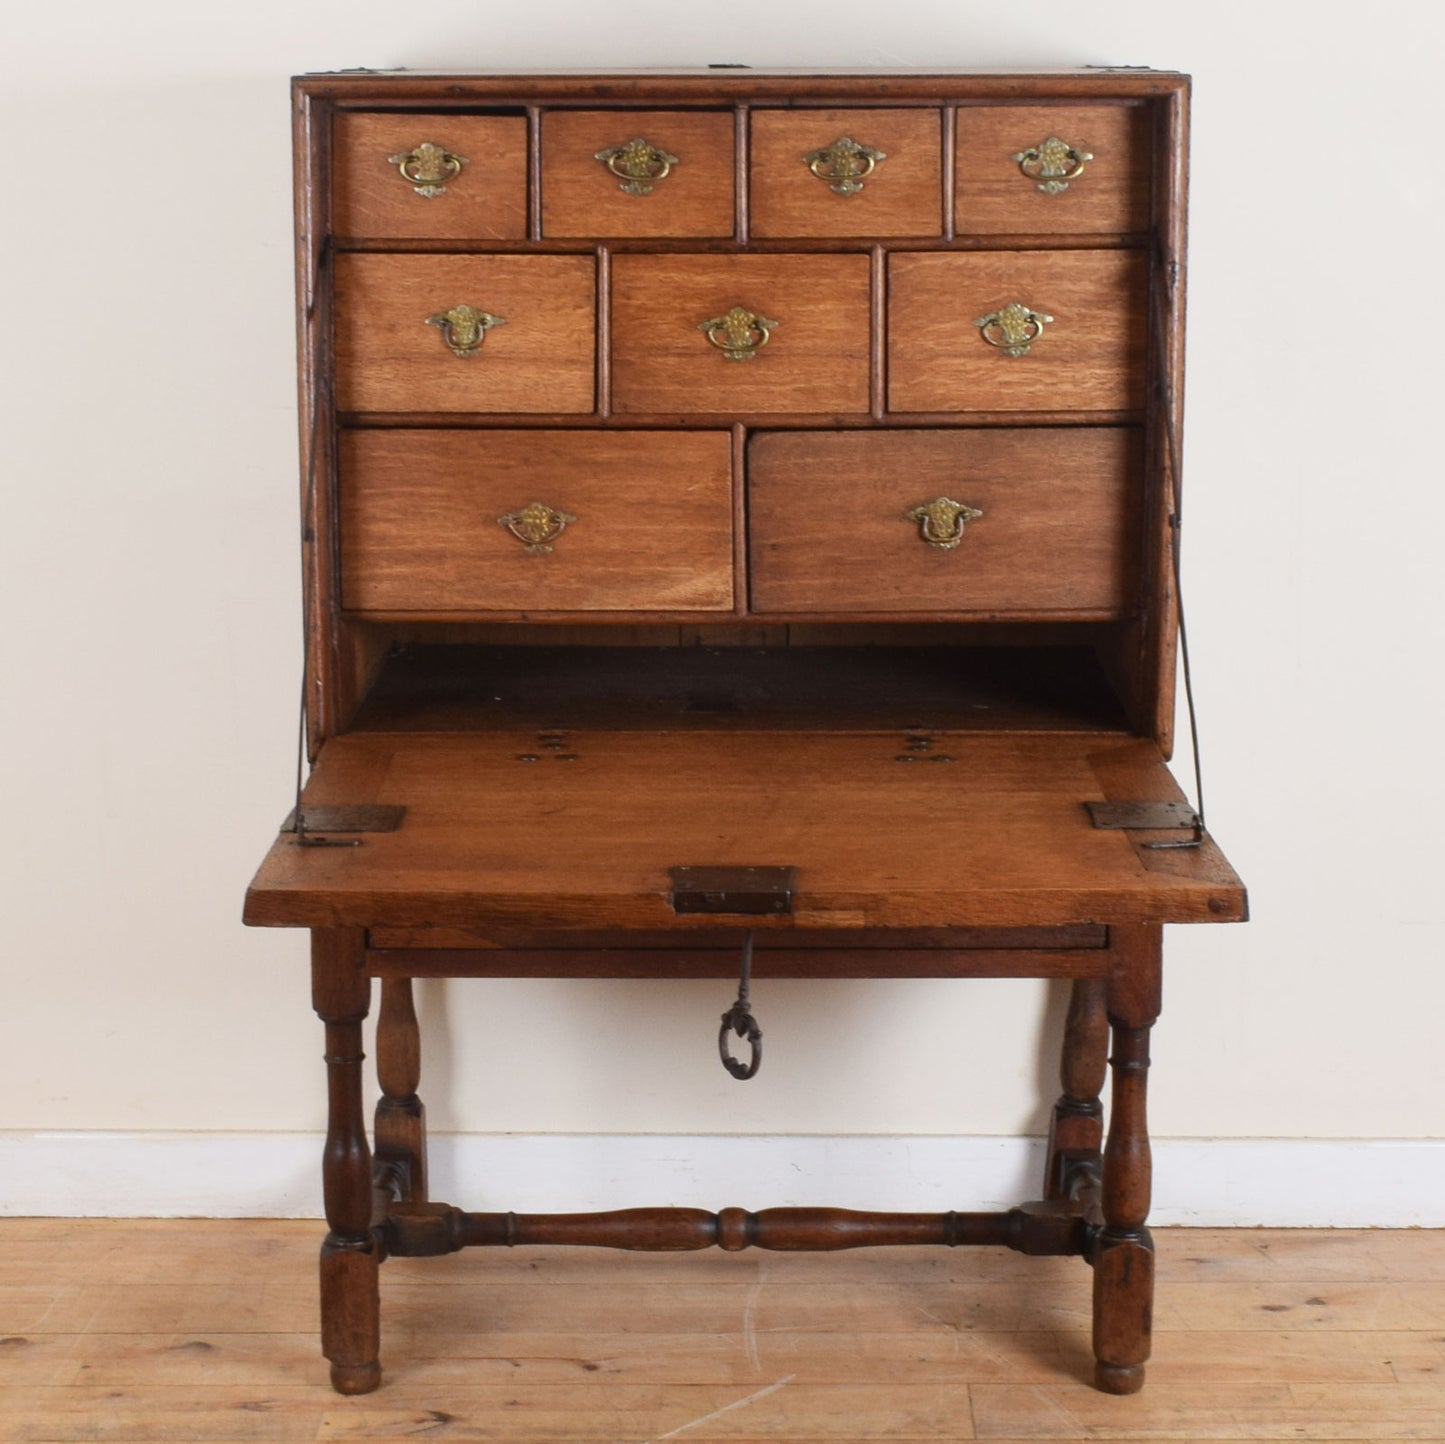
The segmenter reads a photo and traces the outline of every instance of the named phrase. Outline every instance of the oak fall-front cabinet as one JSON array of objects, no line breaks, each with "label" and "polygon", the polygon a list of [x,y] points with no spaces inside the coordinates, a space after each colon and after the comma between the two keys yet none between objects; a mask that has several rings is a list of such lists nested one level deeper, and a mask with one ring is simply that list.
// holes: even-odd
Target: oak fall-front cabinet
[{"label": "oak fall-front cabinet", "polygon": [[[650,1249],[996,1244],[1092,1262],[1097,1385],[1120,1393],[1142,1385],[1152,1290],[1145,1072],[1159,997],[1162,923],[1241,920],[1244,890],[1171,778],[1187,81],[1171,73],[785,75],[725,69],[664,76],[309,76],[295,83],[309,782],[247,893],[247,922],[313,930],[313,1003],[326,1025],[331,1125],[324,1164],[323,1345],[336,1389],[362,1393],[379,1383],[379,1262],[481,1244],[567,1243]],[[749,1077],[761,1058],[751,978],[1030,976],[1072,980],[1070,1014],[1041,1199],[1002,1213],[871,1213],[821,1208],[638,1209],[586,1215],[477,1214],[428,1198],[414,976],[741,977],[718,1042],[730,1073]],[[370,1132],[362,1115],[360,1031],[378,980],[381,1100]],[[1101,1101],[1111,1029],[1113,1076],[1107,1142]]]}]

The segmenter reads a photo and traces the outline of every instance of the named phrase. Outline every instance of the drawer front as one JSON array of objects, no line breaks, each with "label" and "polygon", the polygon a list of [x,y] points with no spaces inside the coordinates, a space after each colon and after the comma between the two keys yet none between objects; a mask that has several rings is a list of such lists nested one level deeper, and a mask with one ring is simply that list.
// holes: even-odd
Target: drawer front
[{"label": "drawer front", "polygon": [[942,121],[938,109],[845,109],[753,110],[751,118],[750,157],[750,232],[759,237],[939,236],[942,230]]},{"label": "drawer front", "polygon": [[612,370],[614,410],[619,413],[748,414],[867,412],[869,404],[870,275],[868,258],[862,255],[660,256],[625,254],[614,257],[612,273]]},{"label": "drawer front", "polygon": [[1141,253],[1121,251],[1034,252],[895,254],[889,259],[889,405],[897,412],[1129,410],[1143,407],[1147,264]]},{"label": "drawer front", "polygon": [[[1070,613],[1097,619],[1121,616],[1130,609],[1137,547],[1133,510],[1139,494],[1140,433],[1128,428],[1037,428],[874,432],[775,432],[752,439],[748,460],[752,608],[783,613]],[[932,508],[932,521],[919,510],[941,502],[967,507],[976,517],[945,504]]]},{"label": "drawer front", "polygon": [[[344,411],[481,412],[592,412],[595,394],[595,263],[591,256],[465,256],[348,254],[337,257],[335,322],[338,407]],[[468,306],[478,315],[469,317],[457,310]]]},{"label": "drawer front", "polygon": [[521,239],[527,236],[527,120],[523,117],[339,112],[333,123],[333,229],[338,236],[359,238]]},{"label": "drawer front", "polygon": [[648,111],[550,111],[541,121],[543,235],[556,238],[603,237],[729,237],[734,232],[735,134],[732,112]]},{"label": "drawer front", "polygon": [[961,107],[956,119],[955,222],[959,235],[1143,233],[1149,226],[1150,176],[1149,119],[1144,107],[1113,105]]},{"label": "drawer front", "polygon": [[349,611],[394,613],[520,611],[536,614],[582,610],[732,610],[733,601],[731,444],[727,432],[452,431],[400,430],[344,431],[339,452],[342,603]]}]

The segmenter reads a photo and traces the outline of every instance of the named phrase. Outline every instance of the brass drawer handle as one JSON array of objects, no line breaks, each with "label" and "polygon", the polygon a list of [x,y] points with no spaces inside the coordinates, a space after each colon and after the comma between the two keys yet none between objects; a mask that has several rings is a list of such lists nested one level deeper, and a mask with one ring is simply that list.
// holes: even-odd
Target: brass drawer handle
[{"label": "brass drawer handle", "polygon": [[709,342],[723,352],[725,359],[736,361],[749,361],[769,341],[772,330],[781,323],[748,310],[740,305],[735,305],[723,315],[712,318],[699,324],[698,329],[704,332]]},{"label": "brass drawer handle", "polygon": [[413,150],[388,156],[388,163],[397,166],[401,176],[412,185],[417,195],[428,199],[438,197],[446,192],[446,183],[454,180],[460,175],[462,167],[469,162],[467,158],[448,151],[440,145],[427,141],[419,144]]},{"label": "brass drawer handle", "polygon": [[595,153],[595,159],[605,164],[608,170],[619,179],[619,189],[630,195],[645,196],[652,193],[655,184],[668,176],[672,166],[680,163],[679,158],[654,145],[641,136]]},{"label": "brass drawer handle", "polygon": [[459,304],[444,312],[427,317],[424,324],[439,328],[445,344],[455,355],[464,359],[472,357],[481,349],[486,331],[494,326],[505,324],[504,318],[465,304]]},{"label": "brass drawer handle", "polygon": [[569,524],[578,521],[577,516],[555,509],[540,501],[535,501],[517,511],[497,518],[498,523],[525,544],[525,550],[533,555],[552,552],[551,543],[559,537]]},{"label": "brass drawer handle", "polygon": [[1016,301],[975,321],[985,342],[1001,350],[1010,357],[1019,357],[1028,354],[1031,345],[1042,337],[1045,325],[1054,322],[1052,316],[1034,311]]},{"label": "brass drawer handle", "polygon": [[1070,182],[1082,174],[1085,164],[1095,158],[1092,153],[1072,145],[1056,136],[1050,136],[1038,145],[1013,154],[1012,159],[1018,163],[1023,175],[1036,182],[1036,190],[1049,195],[1057,195],[1067,191]]},{"label": "brass drawer handle", "polygon": [[878,162],[887,158],[886,153],[843,136],[824,148],[810,154],[804,158],[811,173],[828,183],[831,191],[842,196],[852,196],[862,190],[864,179],[872,174]]},{"label": "brass drawer handle", "polygon": [[931,546],[947,550],[957,548],[963,539],[966,524],[982,517],[983,511],[955,501],[945,495],[908,510],[904,515],[907,520],[918,522],[920,538]]}]

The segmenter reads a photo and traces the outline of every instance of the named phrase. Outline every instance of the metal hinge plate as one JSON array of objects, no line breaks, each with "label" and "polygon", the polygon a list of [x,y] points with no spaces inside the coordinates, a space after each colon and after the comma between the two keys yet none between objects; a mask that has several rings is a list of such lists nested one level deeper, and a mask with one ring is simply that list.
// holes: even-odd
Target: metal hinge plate
[{"label": "metal hinge plate", "polygon": [[[407,810],[400,805],[359,805],[305,806],[302,810],[306,833],[337,833],[392,832],[398,830]],[[295,809],[283,820],[280,832],[295,832]]]},{"label": "metal hinge plate", "polygon": [[1093,801],[1085,803],[1095,829],[1143,830],[1160,829],[1191,829],[1198,826],[1199,816],[1189,804],[1181,802],[1114,802]]}]

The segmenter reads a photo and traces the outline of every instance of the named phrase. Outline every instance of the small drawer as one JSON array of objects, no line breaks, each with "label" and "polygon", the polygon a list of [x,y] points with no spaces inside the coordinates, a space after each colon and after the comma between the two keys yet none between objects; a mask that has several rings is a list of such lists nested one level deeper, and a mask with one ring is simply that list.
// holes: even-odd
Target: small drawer
[{"label": "small drawer", "polygon": [[555,238],[604,237],[730,237],[734,232],[735,152],[734,118],[731,111],[549,111],[541,122],[543,235]]},{"label": "small drawer", "polygon": [[595,264],[592,256],[342,254],[335,264],[335,332],[338,408],[343,411],[546,413],[592,412],[595,394]]},{"label": "small drawer", "polygon": [[769,433],[754,437],[748,455],[751,605],[756,612],[980,614],[1024,617],[1041,612],[1104,620],[1127,613],[1134,586],[1140,435],[1127,427]]},{"label": "small drawer", "polygon": [[889,406],[894,412],[928,412],[1128,410],[1143,407],[1147,264],[1141,253],[1121,251],[895,253],[889,260]]},{"label": "small drawer", "polygon": [[545,430],[395,430],[344,431],[339,445],[342,606],[356,612],[412,613],[658,610],[730,611],[733,605],[731,444],[726,432],[592,432]]},{"label": "small drawer", "polygon": [[941,235],[943,208],[941,172],[942,135],[941,112],[931,109],[863,109],[753,110],[750,125],[750,228],[753,235],[763,238],[929,236]]},{"label": "small drawer", "polygon": [[869,406],[870,266],[864,255],[775,255],[659,256],[624,254],[614,257],[612,271],[612,354],[613,410],[633,414],[758,414],[866,412]]},{"label": "small drawer", "polygon": [[1149,224],[1150,178],[1149,112],[1145,107],[1116,105],[960,107],[956,121],[955,224],[959,235],[1125,234],[1146,232]]},{"label": "small drawer", "polygon": [[339,112],[333,123],[333,232],[345,238],[521,239],[527,236],[527,122],[524,117]]}]

